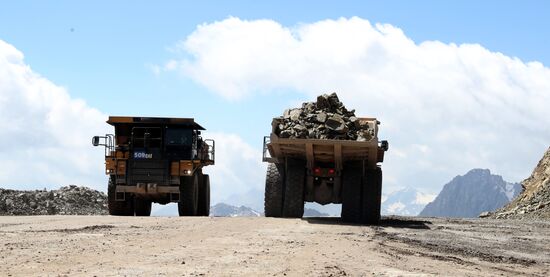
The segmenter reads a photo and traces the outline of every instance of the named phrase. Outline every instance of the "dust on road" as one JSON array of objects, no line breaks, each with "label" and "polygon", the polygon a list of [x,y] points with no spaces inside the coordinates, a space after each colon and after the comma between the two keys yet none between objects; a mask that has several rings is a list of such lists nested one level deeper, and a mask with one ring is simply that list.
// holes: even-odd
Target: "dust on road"
[{"label": "dust on road", "polygon": [[118,275],[253,276],[343,276],[347,275],[406,276],[438,275],[499,276],[519,275],[550,276],[550,222],[483,219],[468,220],[394,217],[383,218],[380,226],[345,225],[337,218],[284,219],[264,218],[213,218],[203,217],[181,218],[151,217],[147,218],[100,216],[32,216],[28,217],[0,217],[0,276],[36,275]]}]

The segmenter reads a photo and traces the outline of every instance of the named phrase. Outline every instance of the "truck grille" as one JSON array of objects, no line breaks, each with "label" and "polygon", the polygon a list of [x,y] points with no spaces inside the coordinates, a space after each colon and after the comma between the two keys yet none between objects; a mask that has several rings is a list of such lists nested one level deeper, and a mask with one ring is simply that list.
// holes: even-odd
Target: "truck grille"
[{"label": "truck grille", "polygon": [[144,183],[155,183],[161,185],[167,184],[168,176],[168,165],[167,161],[161,160],[130,160],[129,175],[129,179],[131,184]]}]

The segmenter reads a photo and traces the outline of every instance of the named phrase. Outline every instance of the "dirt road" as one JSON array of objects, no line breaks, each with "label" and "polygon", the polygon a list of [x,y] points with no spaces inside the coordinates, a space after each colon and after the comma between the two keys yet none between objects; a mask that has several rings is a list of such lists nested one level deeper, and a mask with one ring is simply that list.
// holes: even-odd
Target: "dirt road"
[{"label": "dirt road", "polygon": [[0,217],[0,276],[39,275],[95,275],[102,276],[106,275],[229,276],[305,276],[367,276],[482,275],[508,276],[523,275],[550,276],[550,222],[525,222],[506,220],[462,220],[395,218],[385,218],[381,226],[375,227],[344,224],[333,218],[295,219],[251,218],[168,218],[157,217],[145,218],[101,216],[97,217],[75,216],[37,216],[33,217]]}]

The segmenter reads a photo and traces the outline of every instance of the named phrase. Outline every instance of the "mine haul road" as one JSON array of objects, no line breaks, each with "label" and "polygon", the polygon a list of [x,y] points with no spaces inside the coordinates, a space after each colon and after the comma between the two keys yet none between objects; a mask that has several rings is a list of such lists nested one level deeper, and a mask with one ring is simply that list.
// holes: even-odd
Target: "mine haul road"
[{"label": "mine haul road", "polygon": [[476,219],[452,219],[384,217],[380,226],[367,226],[344,224],[337,218],[278,219],[271,218],[147,217],[81,216],[0,216],[0,276],[73,276],[77,275],[92,276],[151,276],[332,276],[422,276],[429,275],[452,276],[550,276],[550,222]]}]

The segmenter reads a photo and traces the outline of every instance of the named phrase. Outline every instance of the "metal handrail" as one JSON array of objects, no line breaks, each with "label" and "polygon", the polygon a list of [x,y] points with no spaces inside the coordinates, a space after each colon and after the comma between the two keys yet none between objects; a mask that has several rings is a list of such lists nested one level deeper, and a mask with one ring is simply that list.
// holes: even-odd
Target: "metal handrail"
[{"label": "metal handrail", "polygon": [[270,140],[270,136],[264,136],[263,142],[262,161],[265,162],[274,162],[276,159],[272,157],[271,156],[267,145],[271,142]]},{"label": "metal handrail", "polygon": [[204,141],[208,146],[208,154],[209,160],[211,160],[214,164],[215,162],[215,141],[212,139],[205,139]]}]

